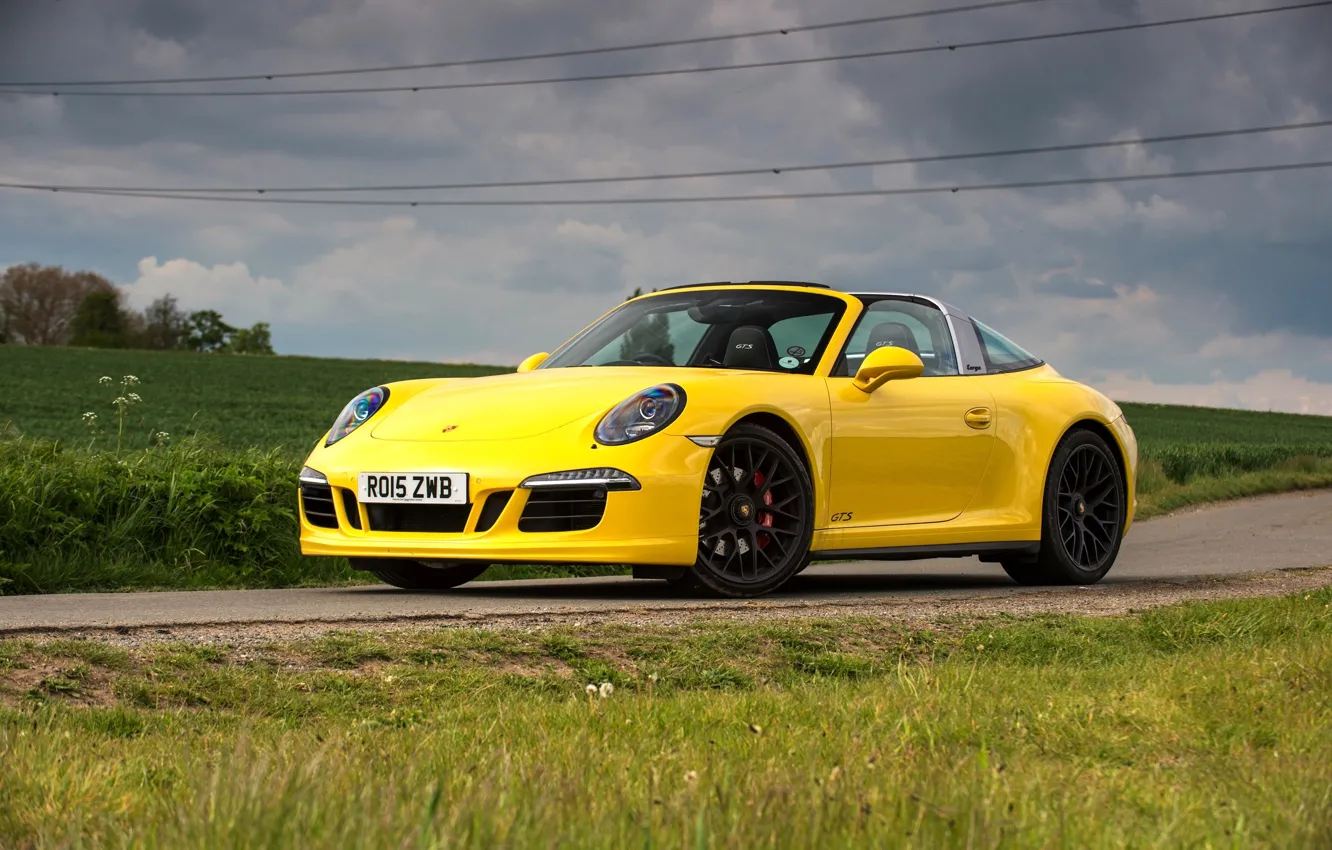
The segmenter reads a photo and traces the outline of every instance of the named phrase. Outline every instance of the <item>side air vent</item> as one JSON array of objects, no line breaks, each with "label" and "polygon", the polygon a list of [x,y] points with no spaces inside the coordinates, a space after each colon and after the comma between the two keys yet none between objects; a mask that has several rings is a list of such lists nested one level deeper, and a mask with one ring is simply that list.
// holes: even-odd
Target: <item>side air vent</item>
[{"label": "side air vent", "polygon": [[475,527],[477,533],[488,531],[496,523],[508,504],[513,491],[492,492],[487,498],[482,508]]},{"label": "side air vent", "polygon": [[402,504],[366,504],[370,530],[386,532],[452,533],[463,533],[472,505]]},{"label": "side air vent", "polygon": [[586,530],[597,526],[605,513],[606,491],[601,488],[552,488],[543,490],[532,490],[519,520],[519,530],[523,532],[554,532]]},{"label": "side air vent", "polygon": [[324,485],[302,482],[300,486],[301,499],[306,519],[312,525],[324,528],[339,528],[334,505],[332,490],[328,485]]},{"label": "side air vent", "polygon": [[356,495],[349,489],[341,490],[344,507],[344,511],[351,527],[358,530],[361,530],[361,523]]}]

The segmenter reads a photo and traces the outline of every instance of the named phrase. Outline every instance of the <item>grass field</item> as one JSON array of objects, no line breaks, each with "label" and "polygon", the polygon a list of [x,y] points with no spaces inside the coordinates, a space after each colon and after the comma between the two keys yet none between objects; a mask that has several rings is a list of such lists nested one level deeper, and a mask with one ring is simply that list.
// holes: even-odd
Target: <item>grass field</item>
[{"label": "grass field", "polygon": [[[499,367],[303,358],[265,358],[161,352],[0,347],[0,428],[10,422],[9,436],[0,433],[0,594],[142,588],[263,587],[369,580],[341,559],[303,559],[296,547],[295,478],[301,460],[348,399],[366,387],[393,380],[434,375],[479,375],[505,371]],[[1123,404],[1141,445],[1140,518],[1207,501],[1294,489],[1332,486],[1332,417],[1148,405]],[[119,389],[98,385],[99,376],[137,375],[142,403],[132,407],[126,424],[126,451],[119,456],[101,451],[115,444],[112,399]],[[617,573],[618,568],[509,567],[494,567],[485,578]],[[98,411],[103,434],[94,440],[79,418],[87,410]],[[148,449],[157,431],[171,433],[170,445]],[[65,441],[59,451],[41,439]],[[14,431],[39,439],[14,439]]]},{"label": "grass field", "polygon": [[28,436],[87,443],[89,433],[80,420],[83,412],[96,411],[104,421],[114,413],[109,403],[115,394],[97,383],[101,376],[135,375],[141,382],[137,390],[144,400],[127,423],[128,446],[152,445],[151,434],[162,430],[177,438],[194,433],[212,434],[226,447],[271,449],[302,458],[327,430],[342,407],[359,392],[384,382],[427,377],[465,377],[513,371],[508,368],[467,364],[441,364],[389,361],[211,355],[182,352],[0,346],[0,428],[7,422]]},{"label": "grass field", "polygon": [[[1182,605],[1122,618],[1041,617],[912,629],[875,620],[696,623],[675,628],[612,626],[530,632],[453,630],[385,635],[342,633],[293,644],[239,647],[166,644],[127,650],[89,641],[0,642],[0,846],[13,847],[754,847],[1326,847],[1332,844],[1332,590],[1285,598]],[[584,686],[613,682],[609,697],[587,696]]]}]

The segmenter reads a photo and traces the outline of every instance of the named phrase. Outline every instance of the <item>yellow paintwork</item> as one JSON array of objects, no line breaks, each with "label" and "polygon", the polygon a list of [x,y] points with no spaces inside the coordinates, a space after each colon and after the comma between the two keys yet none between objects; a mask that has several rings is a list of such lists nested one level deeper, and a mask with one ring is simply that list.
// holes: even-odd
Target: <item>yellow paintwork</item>
[{"label": "yellow paintwork", "polygon": [[[686,437],[721,435],[743,418],[759,414],[780,417],[798,438],[815,490],[815,550],[1039,540],[1045,472],[1057,441],[1076,422],[1097,422],[1113,435],[1127,467],[1129,501],[1126,528],[1134,516],[1137,444],[1118,407],[1097,391],[1059,376],[1049,365],[1007,374],[896,378],[868,393],[852,378],[828,377],[863,305],[854,297],[826,290],[849,306],[812,376],[736,370],[651,367],[536,369],[533,357],[522,372],[487,377],[405,381],[389,384],[389,401],[370,421],[331,447],[319,442],[306,461],[336,488],[356,489],[357,473],[436,470],[469,473],[472,513],[464,533],[359,532],[351,527],[336,496],[340,529],[316,528],[301,518],[301,544],[304,554],[534,562],[685,565],[695,562],[701,484],[713,449],[698,446]],[[472,530],[488,493],[516,488],[529,475],[594,467],[616,467],[636,477],[643,489],[609,493],[601,524],[586,531],[523,533],[516,527],[529,491],[517,489],[499,520],[483,534]],[[660,433],[624,446],[600,446],[592,433],[605,412],[637,391],[665,382],[681,385],[688,395],[683,413]],[[903,369],[886,347],[869,354],[865,366]]]},{"label": "yellow paintwork", "polygon": [[518,366],[516,370],[519,374],[531,371],[537,367],[549,357],[549,352],[540,352],[531,355],[524,359]]},{"label": "yellow paintwork", "polygon": [[886,346],[871,351],[863,360],[853,380],[854,387],[866,393],[872,393],[889,381],[916,378],[922,374],[924,365],[920,357],[913,352],[900,347]]}]

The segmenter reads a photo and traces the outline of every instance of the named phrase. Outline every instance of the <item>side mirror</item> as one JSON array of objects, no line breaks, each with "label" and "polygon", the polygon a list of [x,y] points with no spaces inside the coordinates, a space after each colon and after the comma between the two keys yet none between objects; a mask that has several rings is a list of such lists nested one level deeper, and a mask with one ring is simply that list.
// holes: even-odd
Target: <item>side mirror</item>
[{"label": "side mirror", "polygon": [[520,373],[531,371],[541,364],[549,357],[549,353],[545,352],[541,352],[529,356],[519,364],[516,371]]},{"label": "side mirror", "polygon": [[863,360],[853,380],[854,386],[867,393],[872,392],[890,380],[900,380],[918,377],[922,373],[924,366],[922,360],[913,352],[904,348],[885,345],[870,352]]}]

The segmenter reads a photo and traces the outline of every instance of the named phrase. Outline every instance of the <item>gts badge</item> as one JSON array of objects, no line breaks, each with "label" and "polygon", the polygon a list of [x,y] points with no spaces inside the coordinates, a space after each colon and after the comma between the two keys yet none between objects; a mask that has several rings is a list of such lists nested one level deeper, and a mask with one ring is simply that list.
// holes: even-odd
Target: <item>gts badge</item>
[{"label": "gts badge", "polygon": [[850,522],[853,518],[853,512],[842,512],[833,514],[830,521],[834,523],[841,522]]}]

